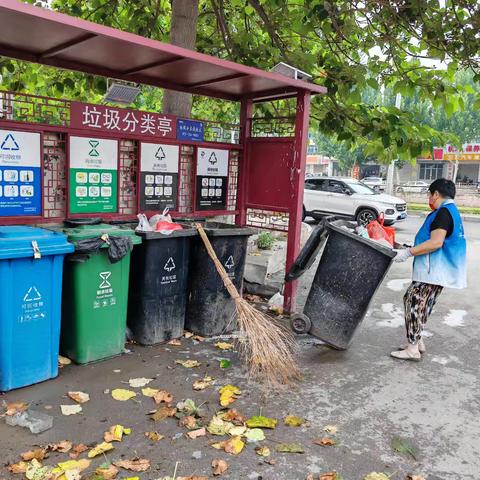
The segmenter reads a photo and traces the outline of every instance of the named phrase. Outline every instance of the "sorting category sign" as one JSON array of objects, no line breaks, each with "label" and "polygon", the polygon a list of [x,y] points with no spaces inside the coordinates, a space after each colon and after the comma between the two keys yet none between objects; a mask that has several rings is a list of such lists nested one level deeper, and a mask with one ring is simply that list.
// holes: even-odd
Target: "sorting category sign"
[{"label": "sorting category sign", "polygon": [[179,146],[153,143],[147,143],[141,142],[140,202],[140,209],[148,211],[155,210],[162,210],[167,207],[172,210],[176,210],[177,206],[178,182],[179,160]]},{"label": "sorting category sign", "polygon": [[41,214],[41,153],[40,133],[35,133],[5,130],[0,130],[0,216],[35,216]]},{"label": "sorting category sign", "polygon": [[224,210],[226,207],[226,203],[228,183],[228,171],[229,151],[220,149],[198,148],[197,153],[196,192],[196,210]]},{"label": "sorting category sign", "polygon": [[69,207],[70,213],[111,213],[117,211],[118,156],[118,142],[115,140],[87,137],[70,136],[70,172],[69,176],[70,184],[70,197]]}]

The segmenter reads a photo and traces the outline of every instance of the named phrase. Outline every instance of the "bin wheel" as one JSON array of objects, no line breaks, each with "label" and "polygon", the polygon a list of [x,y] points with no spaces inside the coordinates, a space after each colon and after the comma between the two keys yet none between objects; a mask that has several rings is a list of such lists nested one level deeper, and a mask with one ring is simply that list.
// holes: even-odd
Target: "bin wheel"
[{"label": "bin wheel", "polygon": [[297,334],[304,334],[309,332],[311,328],[311,321],[306,315],[299,313],[292,315],[290,321],[290,325],[292,330]]}]

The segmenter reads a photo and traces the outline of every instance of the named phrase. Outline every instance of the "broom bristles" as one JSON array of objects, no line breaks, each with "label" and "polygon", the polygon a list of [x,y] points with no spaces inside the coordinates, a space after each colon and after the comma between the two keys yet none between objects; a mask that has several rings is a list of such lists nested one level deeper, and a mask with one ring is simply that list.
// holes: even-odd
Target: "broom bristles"
[{"label": "broom bristles", "polygon": [[300,374],[295,357],[297,346],[293,334],[270,317],[255,308],[241,297],[218,258],[202,226],[197,222],[195,225],[216,268],[226,288],[235,302],[238,326],[240,331],[239,348],[241,356],[247,367],[248,372],[254,379],[275,385],[284,385],[300,379]]}]

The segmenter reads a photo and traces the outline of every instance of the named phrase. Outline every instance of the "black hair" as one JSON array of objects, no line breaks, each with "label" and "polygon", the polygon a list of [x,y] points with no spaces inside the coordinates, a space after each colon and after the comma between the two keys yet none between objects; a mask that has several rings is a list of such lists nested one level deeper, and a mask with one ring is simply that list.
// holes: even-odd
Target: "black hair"
[{"label": "black hair", "polygon": [[454,182],[450,180],[444,178],[440,178],[431,183],[429,190],[431,194],[438,192],[441,196],[445,198],[454,199],[456,194],[456,188]]}]

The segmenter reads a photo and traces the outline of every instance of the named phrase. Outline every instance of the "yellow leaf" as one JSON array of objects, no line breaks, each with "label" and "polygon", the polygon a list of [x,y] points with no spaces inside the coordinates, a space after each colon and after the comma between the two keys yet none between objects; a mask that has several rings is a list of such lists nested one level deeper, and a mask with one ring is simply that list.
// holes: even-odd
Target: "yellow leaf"
[{"label": "yellow leaf", "polygon": [[224,443],[224,447],[223,447],[226,453],[237,455],[242,451],[245,445],[246,444],[242,441],[241,437],[234,437],[225,442],[221,442]]},{"label": "yellow leaf", "polygon": [[219,389],[220,397],[220,405],[225,407],[226,406],[230,405],[232,403],[236,400],[237,396],[241,395],[241,390],[237,387],[229,384]]},{"label": "yellow leaf", "polygon": [[267,428],[272,429],[276,428],[277,422],[277,420],[275,419],[262,416],[254,416],[252,417],[246,421],[246,425],[250,428]]},{"label": "yellow leaf", "polygon": [[234,344],[229,343],[225,342],[218,342],[214,345],[221,350],[230,350],[234,348]]},{"label": "yellow leaf", "polygon": [[103,442],[102,443],[98,445],[89,451],[88,456],[88,458],[93,458],[106,452],[114,449],[114,447],[111,443]]},{"label": "yellow leaf", "polygon": [[266,457],[270,456],[271,453],[269,448],[265,446],[260,447],[260,446],[255,448],[255,452],[260,456]]},{"label": "yellow leaf", "polygon": [[139,378],[129,379],[129,386],[132,388],[137,388],[144,387],[154,380],[151,378],[147,378],[141,377],[143,378]]},{"label": "yellow leaf", "polygon": [[176,360],[175,363],[179,364],[185,367],[186,368],[191,368],[198,367],[202,364],[199,361],[195,360]]},{"label": "yellow leaf", "polygon": [[154,441],[159,441],[165,437],[156,431],[152,431],[150,432],[145,432],[145,435],[149,440]]},{"label": "yellow leaf", "polygon": [[234,426],[233,428],[229,429],[228,434],[232,436],[240,436],[244,435],[247,430],[247,427],[243,426]]},{"label": "yellow leaf", "polygon": [[70,391],[69,393],[68,391],[68,396],[73,400],[80,404],[88,402],[90,398],[89,394],[79,391]]},{"label": "yellow leaf", "polygon": [[198,391],[199,390],[203,390],[213,385],[214,379],[210,376],[205,376],[202,380],[198,380],[193,383],[193,389]]},{"label": "yellow leaf", "polygon": [[302,425],[305,423],[305,419],[292,415],[287,415],[284,419],[284,421],[285,425],[290,426],[297,427]]},{"label": "yellow leaf", "polygon": [[214,435],[224,436],[234,427],[233,423],[227,422],[223,420],[216,414],[211,420],[207,428],[208,432]]},{"label": "yellow leaf", "polygon": [[131,432],[131,428],[125,428],[124,426],[120,425],[114,425],[108,431],[104,433],[104,438],[105,442],[111,442],[115,441],[119,442],[121,441],[124,434],[128,436]]},{"label": "yellow leaf", "polygon": [[60,406],[62,414],[66,416],[68,416],[76,414],[82,412],[82,406],[78,404],[74,404],[76,405],[62,405]]},{"label": "yellow leaf", "polygon": [[142,389],[142,393],[144,396],[152,398],[160,390],[147,387]]},{"label": "yellow leaf", "polygon": [[136,397],[136,393],[132,391],[124,389],[114,389],[111,393],[112,397],[116,400],[121,401],[127,401],[132,398]]},{"label": "yellow leaf", "polygon": [[56,467],[63,471],[64,471],[76,469],[77,470],[82,471],[86,469],[90,466],[91,461],[86,459],[83,459],[79,460],[69,460],[65,462],[58,463]]},{"label": "yellow leaf", "polygon": [[117,475],[119,471],[118,468],[113,465],[114,464],[110,464],[107,466],[101,466],[96,469],[95,472],[98,475],[104,480],[110,480],[114,479]]},{"label": "yellow leaf", "polygon": [[389,480],[390,477],[383,473],[371,472],[371,473],[365,476],[363,480]]},{"label": "yellow leaf", "polygon": [[72,362],[69,358],[59,355],[58,360],[58,362],[61,366],[70,365]]}]

